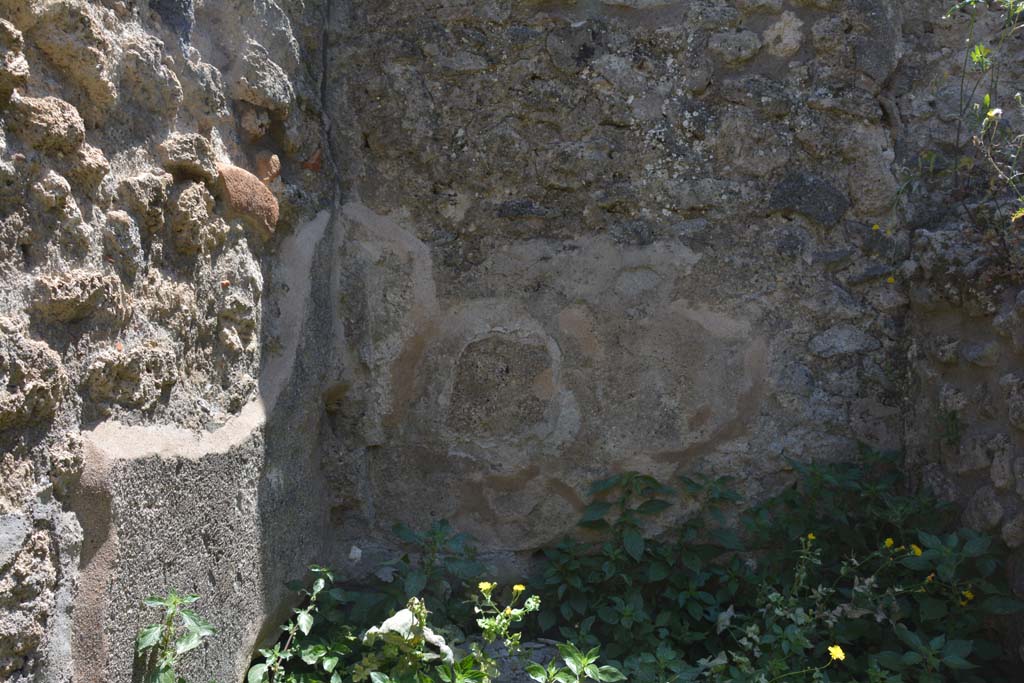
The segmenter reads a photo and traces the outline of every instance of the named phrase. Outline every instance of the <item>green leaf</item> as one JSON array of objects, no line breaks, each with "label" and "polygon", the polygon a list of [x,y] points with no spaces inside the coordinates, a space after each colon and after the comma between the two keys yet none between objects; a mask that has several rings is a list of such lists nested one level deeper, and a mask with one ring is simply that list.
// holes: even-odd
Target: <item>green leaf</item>
[{"label": "green leaf", "polygon": [[391,679],[385,674],[380,672],[375,671],[370,673],[370,678],[373,683],[391,683]]},{"label": "green leaf", "polygon": [[958,670],[962,670],[974,668],[977,668],[976,665],[972,664],[962,657],[955,655],[945,655],[941,660],[943,664],[951,669]]},{"label": "green leaf", "polygon": [[394,525],[392,528],[393,533],[401,540],[409,544],[418,545],[423,542],[422,536],[411,530],[409,527],[404,524],[399,523]]},{"label": "green leaf", "polygon": [[297,619],[299,630],[305,635],[309,634],[313,625],[314,619],[308,610],[298,612]]},{"label": "green leaf", "polygon": [[954,639],[947,642],[943,650],[943,655],[948,656],[955,656],[965,658],[970,654],[973,649],[973,642],[968,640],[960,640]]},{"label": "green leaf", "polygon": [[547,677],[545,668],[539,664],[531,662],[524,669],[530,678],[539,683],[547,683]]},{"label": "green leaf", "polygon": [[988,614],[999,615],[1005,615],[1014,614],[1024,609],[1024,602],[1008,596],[991,596],[980,602],[980,608]]},{"label": "green leaf", "polygon": [[976,562],[979,574],[984,578],[992,575],[998,567],[998,561],[991,557],[984,557],[977,560]]},{"label": "green leaf", "polygon": [[413,597],[418,596],[425,587],[427,583],[427,577],[422,571],[412,571],[406,578],[404,584],[404,589],[407,597]]},{"label": "green leaf", "polygon": [[617,668],[610,666],[600,666],[598,670],[597,680],[603,683],[614,683],[626,680],[626,677]]},{"label": "green leaf", "polygon": [[553,612],[549,610],[545,610],[538,615],[538,625],[542,632],[545,632],[549,630],[555,625],[557,618]]},{"label": "green leaf", "polygon": [[163,633],[163,625],[152,625],[140,631],[136,640],[136,651],[139,655],[145,650],[155,646],[159,643]]},{"label": "green leaf", "polygon": [[610,503],[600,501],[589,504],[584,511],[579,521],[580,525],[596,521],[602,519],[610,510],[612,506]]},{"label": "green leaf", "polygon": [[901,656],[901,661],[904,666],[911,667],[916,665],[923,661],[923,657],[916,651],[907,651]]},{"label": "green leaf", "polygon": [[923,645],[919,637],[916,633],[909,631],[905,625],[901,624],[897,624],[894,630],[898,638],[908,646],[915,649],[920,649]]},{"label": "green leaf", "polygon": [[198,631],[190,631],[177,641],[175,648],[175,652],[179,655],[197,648],[202,642],[202,637]]},{"label": "green leaf", "polygon": [[611,489],[618,485],[622,479],[623,475],[619,474],[592,483],[589,490],[589,495],[594,496]]},{"label": "green leaf", "polygon": [[179,612],[186,629],[196,632],[204,637],[215,634],[215,628],[203,619],[192,610],[182,610]]},{"label": "green leaf", "polygon": [[943,543],[941,539],[936,536],[923,531],[920,531],[918,535],[921,542],[924,547],[930,549],[939,549],[943,547]]},{"label": "green leaf", "polygon": [[267,663],[259,663],[252,666],[249,670],[246,679],[247,683],[263,683],[265,680],[265,674],[267,670]]},{"label": "green leaf", "polygon": [[153,596],[149,596],[143,600],[143,604],[148,607],[157,608],[162,608],[166,606],[167,602],[165,599]]},{"label": "green leaf", "polygon": [[457,577],[463,580],[470,580],[479,578],[486,573],[486,568],[484,564],[476,560],[464,559],[450,559],[447,563],[447,567],[450,572]]},{"label": "green leaf", "polygon": [[878,653],[877,660],[881,666],[896,671],[902,671],[905,667],[902,661],[901,654],[893,651],[885,651]]},{"label": "green leaf", "polygon": [[645,515],[653,515],[663,511],[671,506],[670,502],[660,499],[651,499],[644,502],[635,509],[637,513]]},{"label": "green leaf", "polygon": [[931,597],[922,597],[919,601],[921,617],[924,620],[934,620],[941,619],[947,615],[948,611],[947,606],[945,602]]},{"label": "green leaf", "polygon": [[636,529],[627,529],[623,535],[623,546],[626,551],[634,560],[639,561],[642,559],[644,550],[644,539]]},{"label": "green leaf", "polygon": [[985,553],[988,549],[991,543],[991,539],[986,536],[979,536],[969,540],[964,544],[963,551],[966,556],[971,558],[978,557]]},{"label": "green leaf", "polygon": [[647,579],[650,582],[656,582],[665,579],[670,573],[670,568],[665,562],[655,562],[649,565]]},{"label": "green leaf", "polygon": [[313,665],[327,653],[327,649],[324,645],[318,644],[301,649],[300,656],[303,662],[309,665]]},{"label": "green leaf", "polygon": [[900,563],[905,567],[914,571],[925,571],[930,569],[932,565],[929,560],[922,556],[915,556],[911,555],[900,560]]},{"label": "green leaf", "polygon": [[322,659],[321,664],[324,670],[329,673],[333,672],[337,666],[339,660],[338,656],[330,655],[332,656],[326,656]]},{"label": "green leaf", "polygon": [[602,531],[610,528],[610,524],[604,519],[597,519],[597,520],[586,522],[581,521],[576,524],[582,527]]}]

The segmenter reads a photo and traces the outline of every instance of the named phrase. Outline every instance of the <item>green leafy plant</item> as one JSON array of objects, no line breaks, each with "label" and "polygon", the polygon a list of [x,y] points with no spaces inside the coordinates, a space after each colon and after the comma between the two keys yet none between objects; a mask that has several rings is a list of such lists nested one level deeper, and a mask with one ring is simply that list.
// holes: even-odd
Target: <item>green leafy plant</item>
[{"label": "green leafy plant", "polygon": [[441,636],[434,632],[427,623],[427,611],[423,601],[418,598],[411,598],[406,607],[379,625],[368,630],[362,637],[364,652],[360,661],[353,667],[352,680],[357,683],[369,679],[376,683],[426,683],[435,679],[430,674],[436,668],[451,670],[455,663],[453,651]]},{"label": "green leafy plant", "polygon": [[[960,67],[957,126],[954,144],[957,157],[952,164],[952,194],[996,258],[981,278],[983,286],[998,278],[1008,277],[1018,281],[1024,277],[1024,263],[1019,254],[1024,238],[1019,229],[1024,213],[1024,161],[1020,153],[1024,145],[1024,136],[1005,121],[1012,110],[1024,115],[1024,104],[1019,93],[1007,88],[1015,61],[1016,37],[1024,25],[1024,3],[1020,0],[965,0],[954,5],[945,15],[966,14],[969,19],[967,44]],[[979,16],[992,10],[1001,12],[1003,22],[993,25],[990,21],[979,22]]]},{"label": "green leafy plant", "polygon": [[176,671],[182,656],[199,647],[206,639],[215,634],[215,629],[188,606],[200,599],[195,595],[182,596],[172,591],[164,597],[148,597],[143,602],[145,607],[163,609],[163,621],[142,628],[137,635],[135,646],[137,664],[142,672],[144,683],[179,683],[185,680],[177,676]]},{"label": "green leafy plant", "polygon": [[[273,647],[260,650],[261,660],[250,666],[247,683],[338,683],[345,681],[381,683],[487,683],[499,674],[496,661],[485,652],[479,640],[469,643],[468,652],[459,656],[439,631],[428,623],[428,612],[425,601],[417,597],[410,598],[404,607],[380,623],[364,630],[359,638],[346,620],[352,615],[350,595],[333,583],[333,574],[321,567],[313,567],[314,581],[311,589],[300,589],[307,602],[295,611],[296,617],[283,627],[285,634]],[[529,596],[520,607],[517,602],[524,596],[525,586],[518,584],[513,587],[511,600],[505,606],[497,602],[494,582],[480,582],[478,595],[471,601],[483,643],[488,644],[500,639],[512,655],[518,651],[520,635],[511,628],[540,607],[539,596]]]},{"label": "green leafy plant", "polygon": [[557,645],[562,661],[561,665],[554,659],[546,667],[533,662],[525,668],[531,679],[540,683],[582,683],[586,681],[597,683],[614,683],[625,680],[625,676],[615,667],[606,665],[600,667],[597,663],[600,655],[599,647],[592,648],[585,653],[571,643],[561,643]]},{"label": "green leafy plant", "polygon": [[405,552],[380,568],[377,575],[390,577],[366,590],[356,588],[347,592],[351,605],[353,623],[366,624],[375,623],[404,606],[410,598],[419,596],[434,606],[440,622],[451,625],[471,623],[473,615],[471,604],[458,598],[466,593],[476,580],[487,572],[487,567],[479,561],[473,539],[467,534],[455,532],[447,520],[435,521],[427,530],[417,531],[403,524],[394,525],[393,532],[406,546]]},{"label": "green leafy plant", "polygon": [[291,584],[305,600],[305,604],[293,610],[293,616],[282,628],[285,636],[271,647],[258,650],[263,660],[253,664],[247,674],[247,683],[271,683],[303,681],[307,683],[341,683],[340,663],[354,652],[355,637],[351,628],[345,624],[342,607],[349,600],[344,592],[334,585],[334,574],[327,568],[313,565],[310,569],[313,579],[312,584],[308,589],[301,583]]},{"label": "green leafy plant", "polygon": [[[835,683],[1009,683],[1015,676],[1003,663],[996,628],[1000,619],[1024,607],[1009,595],[1000,561],[1007,551],[995,539],[958,526],[958,510],[909,491],[898,456],[867,451],[851,463],[790,463],[795,481],[761,504],[744,507],[729,478],[691,474],[669,487],[641,473],[624,473],[596,482],[581,521],[581,535],[544,550],[534,581],[542,595],[527,598],[524,584],[503,588],[490,581],[478,581],[475,591],[449,573],[451,527],[435,526],[435,542],[420,534],[405,541],[418,550],[405,554],[395,569],[405,578],[419,574],[427,578],[386,582],[378,589],[391,601],[407,587],[435,588],[431,598],[407,597],[397,612],[381,621],[365,621],[373,586],[344,587],[326,569],[314,568],[312,588],[301,588],[304,600],[276,646],[262,651],[248,682],[337,683],[351,679],[376,683],[489,683],[499,671],[486,645],[501,641],[514,656],[524,633],[562,643],[559,660],[527,667],[534,680],[569,682],[619,680],[616,675],[643,683],[769,683],[784,681]],[[423,548],[437,548],[426,554],[431,570],[422,570]]]},{"label": "green leafy plant", "polygon": [[476,624],[481,630],[485,641],[489,643],[501,638],[508,652],[513,653],[519,651],[521,633],[510,630],[513,625],[522,622],[527,615],[538,610],[540,606],[540,597],[532,596],[526,599],[522,607],[517,606],[519,599],[524,595],[525,585],[515,584],[512,588],[511,599],[505,607],[501,607],[495,600],[493,594],[497,587],[496,583],[485,581],[478,584],[481,597],[473,599],[476,604],[474,610],[477,615]]},{"label": "green leafy plant", "polygon": [[[1019,611],[1023,605],[1011,597],[999,570],[1001,551],[990,538],[956,526],[956,513],[927,497],[907,494],[899,461],[894,455],[865,452],[860,462],[835,464],[791,463],[798,481],[773,499],[742,512],[728,479],[696,476],[680,480],[685,509],[701,509],[701,514],[675,522],[663,518],[679,511],[660,502],[650,507],[666,532],[626,544],[627,533],[643,533],[637,512],[646,500],[667,501],[668,487],[633,474],[599,482],[580,522],[603,533],[605,539],[589,543],[571,539],[545,552],[543,575],[545,609],[541,626],[548,632],[592,648],[602,642],[611,658],[631,679],[660,682],[705,680],[735,683],[765,683],[775,679],[802,680],[910,682],[1013,680],[1000,667],[994,627],[1002,613]],[[842,659],[830,657],[832,647],[843,653]]]}]

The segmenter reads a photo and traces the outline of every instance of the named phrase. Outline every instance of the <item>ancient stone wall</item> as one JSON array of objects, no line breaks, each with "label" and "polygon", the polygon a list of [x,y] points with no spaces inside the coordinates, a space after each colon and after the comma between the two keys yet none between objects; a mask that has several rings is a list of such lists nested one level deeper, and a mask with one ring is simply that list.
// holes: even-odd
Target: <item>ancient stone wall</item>
[{"label": "ancient stone wall", "polygon": [[[754,498],[774,489],[785,475],[785,458],[840,458],[855,455],[858,440],[889,448],[901,446],[906,297],[895,276],[911,245],[897,202],[895,99],[907,82],[900,56],[917,48],[937,14],[920,3],[653,2],[425,3],[352,2],[338,18],[343,36],[330,54],[328,111],[343,113],[331,142],[346,156],[347,287],[342,309],[353,349],[321,438],[338,518],[353,537],[377,535],[394,521],[443,517],[506,551],[534,548],[570,530],[587,483],[611,469],[639,469],[665,479],[696,468],[742,477]],[[415,480],[433,494],[409,490]]]},{"label": "ancient stone wall", "polygon": [[771,493],[787,479],[786,460],[854,457],[858,444],[907,449],[923,482],[966,507],[965,520],[1021,547],[1020,453],[1024,390],[1017,368],[1022,339],[1018,290],[978,276],[991,254],[965,227],[968,217],[922,175],[922,152],[957,162],[958,75],[966,25],[929,0],[440,0],[0,0],[0,618],[0,679],[15,681],[130,681],[134,632],[152,617],[138,606],[144,596],[174,589],[203,595],[199,607],[221,630],[186,672],[198,679],[239,680],[250,655],[290,607],[282,583],[316,560],[358,574],[386,553],[390,525],[444,518],[476,536],[491,555],[510,563],[572,529],[588,482],[614,470],[639,469],[665,479],[696,470],[737,476],[754,499]]},{"label": "ancient stone wall", "polygon": [[[204,652],[195,670],[225,681],[244,667],[267,614],[282,608],[283,582],[315,558],[321,532],[315,507],[290,502],[311,489],[311,440],[303,437],[319,418],[290,387],[293,377],[319,373],[297,350],[326,294],[316,289],[330,280],[317,248],[331,244],[336,228],[330,216],[334,195],[322,142],[319,53],[324,7],[271,2],[2,0],[0,8],[0,375],[0,677],[4,681],[131,680],[134,631],[154,616],[140,611],[140,597],[172,590],[200,593],[230,646]],[[272,451],[290,456],[280,463],[267,455]]]}]

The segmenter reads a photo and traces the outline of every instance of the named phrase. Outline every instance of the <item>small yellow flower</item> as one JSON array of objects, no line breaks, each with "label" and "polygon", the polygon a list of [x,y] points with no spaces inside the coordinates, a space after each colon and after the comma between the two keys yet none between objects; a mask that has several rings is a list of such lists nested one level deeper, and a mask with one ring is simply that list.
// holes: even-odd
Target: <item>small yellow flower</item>
[{"label": "small yellow flower", "polygon": [[491,582],[485,581],[478,583],[478,588],[483,594],[487,595],[495,588],[496,584]]},{"label": "small yellow flower", "polygon": [[517,593],[521,593],[525,591],[526,589],[525,585],[521,584],[515,584],[513,587],[513,592]]},{"label": "small yellow flower", "polygon": [[888,548],[892,548],[894,545],[894,539],[890,537],[887,537],[884,542],[885,547]]},{"label": "small yellow flower", "polygon": [[887,279],[887,283],[892,284],[894,284],[896,281],[894,277],[893,276],[889,276]]},{"label": "small yellow flower", "polygon": [[915,556],[921,556],[923,553],[923,551],[920,547],[915,544],[911,544],[911,550]]},{"label": "small yellow flower", "polygon": [[845,660],[846,656],[842,648],[838,644],[828,647],[828,651],[832,660],[837,660],[841,661]]},{"label": "small yellow flower", "polygon": [[509,606],[507,606],[504,610],[504,614],[506,615],[510,615],[512,611],[511,607]]},{"label": "small yellow flower", "polygon": [[970,589],[961,592],[966,602],[969,602],[975,598],[974,594]]},{"label": "small yellow flower", "polygon": [[873,231],[877,231],[881,230],[881,226],[877,223],[873,225],[872,228]]},{"label": "small yellow flower", "polygon": [[807,540],[812,541],[816,540],[816,535],[812,532],[807,534]]}]

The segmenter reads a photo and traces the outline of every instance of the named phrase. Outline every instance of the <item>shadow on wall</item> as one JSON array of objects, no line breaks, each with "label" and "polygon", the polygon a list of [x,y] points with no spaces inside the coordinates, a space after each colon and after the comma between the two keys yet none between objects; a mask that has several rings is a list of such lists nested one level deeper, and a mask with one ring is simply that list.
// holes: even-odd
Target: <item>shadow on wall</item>
[{"label": "shadow on wall", "polygon": [[337,225],[326,210],[281,241],[263,304],[266,335],[276,337],[278,345],[264,345],[257,397],[218,429],[201,435],[171,426],[130,426],[107,420],[86,434],[87,466],[72,505],[84,529],[78,597],[75,602],[72,653],[76,681],[132,680],[133,640],[137,629],[155,616],[138,610],[143,597],[171,589],[203,596],[197,608],[217,621],[217,645],[204,651],[185,670],[196,679],[233,680],[244,672],[257,641],[273,634],[289,607],[286,581],[303,575],[307,565],[323,556],[326,510],[320,477],[316,473],[314,441],[320,416],[318,388],[331,359],[330,259]]}]

